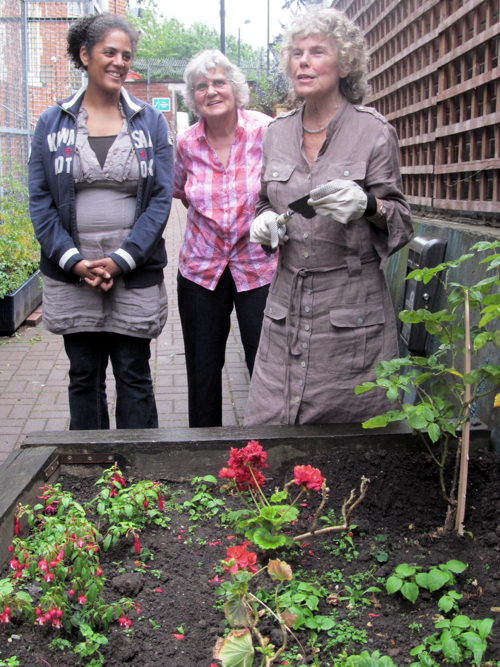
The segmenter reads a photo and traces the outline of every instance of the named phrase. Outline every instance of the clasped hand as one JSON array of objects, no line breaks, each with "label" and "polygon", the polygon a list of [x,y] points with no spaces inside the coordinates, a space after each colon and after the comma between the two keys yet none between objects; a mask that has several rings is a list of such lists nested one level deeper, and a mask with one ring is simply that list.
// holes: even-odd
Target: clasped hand
[{"label": "clasped hand", "polygon": [[109,291],[113,286],[115,277],[121,273],[120,268],[111,258],[108,257],[91,261],[87,260],[82,260],[73,267],[73,272],[82,279],[96,292]]}]

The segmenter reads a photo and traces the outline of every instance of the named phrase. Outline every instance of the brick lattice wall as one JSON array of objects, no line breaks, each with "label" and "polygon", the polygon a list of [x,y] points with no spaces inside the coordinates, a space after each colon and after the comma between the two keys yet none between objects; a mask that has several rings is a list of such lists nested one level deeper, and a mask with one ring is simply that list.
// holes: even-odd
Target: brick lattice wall
[{"label": "brick lattice wall", "polygon": [[498,0],[343,0],[335,0],[332,6],[343,11],[360,26],[366,37],[371,57],[371,82],[374,95],[365,101],[385,115],[397,130],[400,139],[402,172],[406,197],[414,207],[426,207],[488,218],[497,218],[500,213],[500,106],[498,100],[500,73],[499,60],[500,28]]}]

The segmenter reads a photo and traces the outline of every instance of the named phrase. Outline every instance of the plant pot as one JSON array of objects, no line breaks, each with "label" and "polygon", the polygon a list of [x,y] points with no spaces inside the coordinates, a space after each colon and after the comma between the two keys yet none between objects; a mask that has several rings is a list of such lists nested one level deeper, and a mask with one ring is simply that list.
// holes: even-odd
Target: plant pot
[{"label": "plant pot", "polygon": [[33,275],[14,292],[3,297],[0,301],[0,334],[4,335],[14,333],[30,313],[41,303],[42,299],[41,272],[38,269]]}]

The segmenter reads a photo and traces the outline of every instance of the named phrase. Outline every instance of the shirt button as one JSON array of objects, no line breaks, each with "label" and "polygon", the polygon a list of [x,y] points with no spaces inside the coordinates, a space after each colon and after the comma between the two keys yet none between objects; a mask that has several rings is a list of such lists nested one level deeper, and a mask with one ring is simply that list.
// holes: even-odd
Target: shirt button
[{"label": "shirt button", "polygon": [[305,312],[308,313],[310,312],[310,307],[306,306],[305,308]]},{"label": "shirt button", "polygon": [[347,177],[348,176],[350,175],[350,172],[347,170],[346,169],[343,173],[343,175]]},{"label": "shirt button", "polygon": [[303,381],[301,380],[299,380],[298,383],[299,386],[303,386]]},{"label": "shirt button", "polygon": [[303,343],[302,346],[304,349],[307,349],[308,347],[307,343]]},{"label": "shirt button", "polygon": [[276,171],[274,172],[273,173],[273,177],[278,177],[279,173]]},{"label": "shirt button", "polygon": [[357,319],[357,323],[360,324],[361,324],[365,321],[364,320],[362,317],[358,317]]},{"label": "shirt button", "polygon": [[304,327],[306,331],[309,331],[310,329],[310,325],[306,324],[305,327]]},{"label": "shirt button", "polygon": [[113,165],[113,164],[112,160],[110,163],[109,161],[109,165]]},{"label": "shirt button", "polygon": [[271,306],[269,309],[269,313],[272,313],[273,312],[273,308]]},{"label": "shirt button", "polygon": [[298,403],[300,402],[300,397],[298,396],[295,397],[295,402]]},{"label": "shirt button", "polygon": [[106,178],[109,178],[109,173],[107,173],[105,174]]},{"label": "shirt button", "polygon": [[306,289],[306,292],[309,296],[311,293],[311,289],[307,288],[309,289]]},{"label": "shirt button", "polygon": [[309,253],[307,252],[304,253],[304,258],[308,258],[309,257]]},{"label": "shirt button", "polygon": [[301,364],[302,367],[305,367],[306,366],[306,362],[304,361],[302,361]]},{"label": "shirt button", "polygon": [[303,238],[306,239],[307,239],[309,235],[307,232],[303,234]]}]

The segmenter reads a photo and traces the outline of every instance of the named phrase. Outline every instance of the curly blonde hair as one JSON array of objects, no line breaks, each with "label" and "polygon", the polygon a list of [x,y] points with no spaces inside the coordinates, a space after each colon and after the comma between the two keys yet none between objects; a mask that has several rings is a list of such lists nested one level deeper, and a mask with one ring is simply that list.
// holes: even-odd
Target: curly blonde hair
[{"label": "curly blonde hair", "polygon": [[280,60],[281,70],[291,79],[291,59],[295,43],[312,35],[325,35],[337,52],[340,70],[349,74],[340,80],[340,92],[350,103],[357,104],[362,102],[364,97],[371,93],[371,88],[367,80],[369,60],[363,35],[358,26],[347,17],[345,13],[334,9],[315,6],[297,16],[292,24],[285,32],[280,52]]}]

